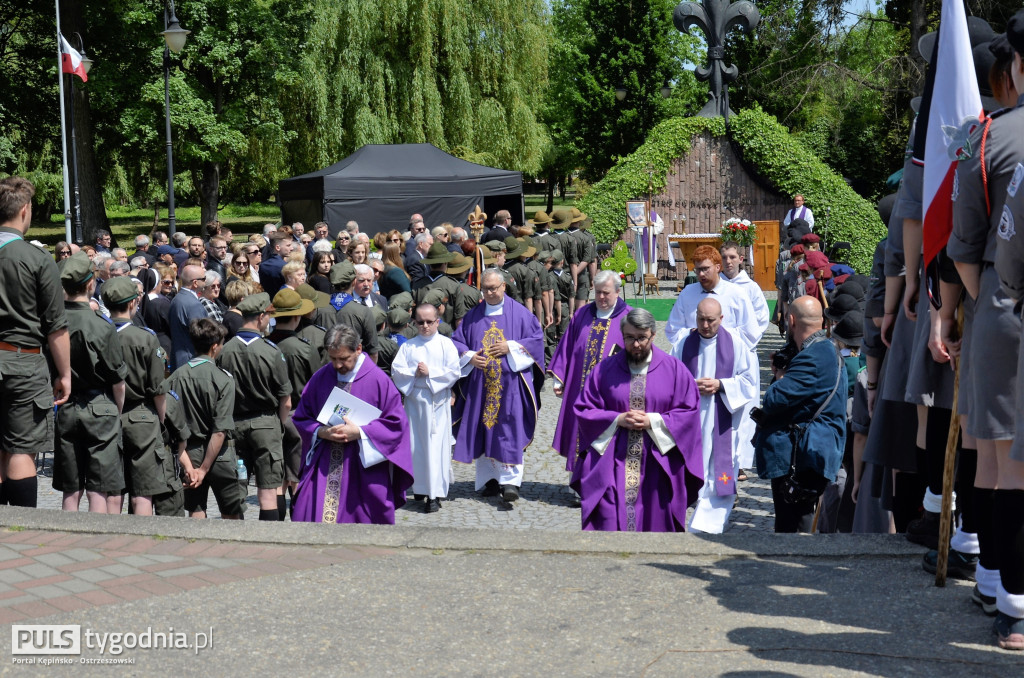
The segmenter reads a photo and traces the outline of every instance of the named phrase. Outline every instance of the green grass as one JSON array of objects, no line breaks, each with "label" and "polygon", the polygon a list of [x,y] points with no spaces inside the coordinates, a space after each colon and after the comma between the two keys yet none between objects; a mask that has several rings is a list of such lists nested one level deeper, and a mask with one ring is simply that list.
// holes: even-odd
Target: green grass
[{"label": "green grass", "polygon": [[[217,214],[220,221],[231,228],[236,238],[260,231],[265,223],[280,221],[280,211],[276,204],[270,203],[248,205],[228,204]],[[133,249],[132,242],[138,234],[151,234],[154,229],[154,214],[153,210],[121,208],[107,209],[111,232],[118,244]],[[41,222],[33,223],[29,232],[29,239],[36,239],[51,247],[65,237],[63,214],[54,214],[49,223]],[[200,234],[200,207],[185,206],[176,208],[176,221],[178,230],[191,234]],[[161,209],[156,230],[167,230],[166,210]]]},{"label": "green grass", "polygon": [[[527,214],[527,218],[532,218],[534,211],[547,209],[547,197],[546,193],[540,193],[538,194],[524,194],[524,203]],[[554,207],[573,207],[575,204],[575,191],[568,191],[564,200],[556,193],[553,200]]]},{"label": "green grass", "polygon": [[[641,297],[635,298],[631,296],[632,289],[626,291],[626,292],[623,298],[630,306],[637,308],[643,308],[651,312],[656,320],[662,322],[667,321],[670,313],[675,302],[676,296],[673,292],[669,296],[663,291],[661,297],[650,295],[645,303]],[[767,300],[769,308],[769,317],[771,317],[774,311],[776,301],[772,299]]]}]

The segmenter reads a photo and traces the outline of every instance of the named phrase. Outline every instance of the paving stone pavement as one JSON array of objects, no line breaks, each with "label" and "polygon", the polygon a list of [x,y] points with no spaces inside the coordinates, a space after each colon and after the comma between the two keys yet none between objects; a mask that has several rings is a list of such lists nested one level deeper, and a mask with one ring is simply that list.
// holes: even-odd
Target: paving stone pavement
[{"label": "paving stone pavement", "polygon": [[[396,512],[396,523],[405,525],[449,527],[485,527],[510,529],[580,530],[579,508],[573,508],[573,493],[568,487],[569,474],[564,469],[564,459],[549,446],[554,436],[561,400],[554,396],[548,379],[541,394],[541,407],[534,439],[524,456],[524,480],[520,500],[513,505],[506,504],[499,498],[482,498],[474,490],[475,473],[473,466],[454,462],[454,481],[439,513],[429,514],[423,513],[423,503],[411,501]],[[770,483],[748,471],[749,480],[738,484],[738,500],[731,517],[729,532],[773,531],[773,516]],[[60,510],[61,494],[52,488],[49,455],[43,463],[39,476],[38,508]],[[762,392],[769,382],[768,355],[783,345],[775,326],[770,326],[758,347]],[[255,485],[250,482],[248,504],[250,518],[259,512]],[[675,281],[662,281],[662,296],[674,295]],[[211,493],[209,505],[210,518],[220,517]],[[656,344],[665,351],[669,348],[662,333],[656,335]],[[80,510],[87,510],[87,501],[83,498]],[[665,324],[659,321],[659,330]]]}]

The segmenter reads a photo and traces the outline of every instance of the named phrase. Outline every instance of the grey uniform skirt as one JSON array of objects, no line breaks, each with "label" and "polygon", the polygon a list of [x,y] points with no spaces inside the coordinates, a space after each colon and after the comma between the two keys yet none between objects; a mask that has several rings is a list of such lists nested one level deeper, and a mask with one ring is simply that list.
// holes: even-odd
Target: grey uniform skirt
[{"label": "grey uniform skirt", "polygon": [[[969,416],[972,400],[970,393],[971,375],[969,355],[971,355],[971,335],[973,330],[975,302],[965,292],[962,299],[964,318],[963,331],[958,364],[960,383],[960,396],[958,400],[958,414],[964,416]],[[944,303],[951,303],[951,301],[944,300]]]},{"label": "grey uniform skirt", "polygon": [[1016,382],[1019,348],[1021,341],[1021,320],[1013,311],[1014,302],[1002,291],[995,268],[990,264],[984,264],[981,274],[979,296],[976,301],[971,339],[972,351],[968,354],[970,382],[969,395],[971,402],[967,424],[967,432],[975,437],[987,440],[1005,440],[1014,438],[1017,396]]},{"label": "grey uniform skirt", "polygon": [[954,374],[949,363],[935,363],[928,345],[931,329],[930,321],[933,311],[922,278],[922,287],[917,306],[917,319],[913,339],[905,397],[907,402],[928,407],[937,407],[951,410],[954,384]]},{"label": "grey uniform skirt", "polygon": [[880,397],[885,400],[904,402],[914,333],[916,322],[907,319],[901,308],[897,313],[891,344],[886,354],[884,369],[884,379],[880,387]]}]

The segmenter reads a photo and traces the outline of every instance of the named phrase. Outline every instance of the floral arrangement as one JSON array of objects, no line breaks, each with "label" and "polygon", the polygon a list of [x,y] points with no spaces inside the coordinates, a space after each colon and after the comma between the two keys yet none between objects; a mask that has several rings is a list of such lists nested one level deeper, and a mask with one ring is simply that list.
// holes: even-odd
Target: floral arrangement
[{"label": "floral arrangement", "polygon": [[756,240],[756,226],[747,219],[731,218],[724,222],[720,234],[723,241],[734,241],[742,246],[748,247],[753,245]]}]

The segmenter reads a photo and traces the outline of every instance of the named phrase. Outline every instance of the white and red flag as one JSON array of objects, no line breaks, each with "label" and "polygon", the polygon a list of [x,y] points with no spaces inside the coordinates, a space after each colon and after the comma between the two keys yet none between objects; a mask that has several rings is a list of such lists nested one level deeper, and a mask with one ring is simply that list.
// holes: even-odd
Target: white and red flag
[{"label": "white and red flag", "polygon": [[[945,246],[952,230],[952,199],[955,192],[955,172],[958,159],[971,157],[978,150],[971,147],[970,134],[982,124],[984,116],[974,64],[963,0],[943,0],[935,56],[932,61],[933,77],[927,85],[921,109],[926,112],[926,129],[922,202],[923,224],[923,250],[925,270],[934,274],[936,258]],[[933,304],[940,305],[935,275],[925,275]],[[922,149],[915,148],[916,156]]]},{"label": "white and red flag", "polygon": [[62,35],[59,36],[61,51],[61,66],[62,72],[76,75],[80,77],[83,82],[87,82],[87,75],[84,68],[82,55],[70,45]]}]

